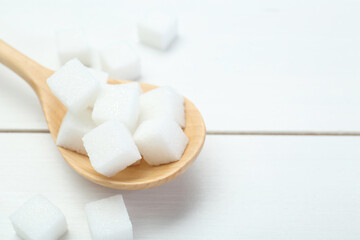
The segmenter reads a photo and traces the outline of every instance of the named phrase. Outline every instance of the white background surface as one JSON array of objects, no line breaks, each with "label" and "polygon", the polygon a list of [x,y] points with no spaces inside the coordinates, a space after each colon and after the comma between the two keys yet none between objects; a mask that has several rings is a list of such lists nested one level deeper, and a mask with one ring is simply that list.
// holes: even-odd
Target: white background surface
[{"label": "white background surface", "polygon": [[[58,65],[54,35],[56,30],[67,27],[83,27],[87,33],[91,44],[97,48],[114,43],[122,39],[130,41],[138,51],[142,60],[143,76],[141,80],[161,85],[170,85],[175,87],[197,105],[202,112],[206,121],[208,131],[231,132],[235,131],[326,132],[360,132],[360,114],[357,110],[359,105],[358,90],[360,86],[358,60],[360,56],[360,30],[358,26],[358,12],[360,5],[358,1],[230,1],[184,1],[64,1],[58,2],[40,1],[39,5],[31,1],[13,1],[1,4],[0,19],[1,38],[46,66],[56,69]],[[1,67],[0,72],[0,128],[33,129],[47,129],[40,112],[40,108],[29,89],[21,79]],[[135,27],[136,20],[151,10],[159,10],[169,11],[179,16],[180,34],[177,42],[166,52],[159,52],[137,43]]]},{"label": "white background surface", "polygon": [[[36,96],[25,82],[0,64],[0,239],[17,239],[7,217],[33,194],[42,193],[65,212],[70,229],[64,239],[90,239],[83,208],[85,203],[118,193],[123,193],[134,227],[134,239],[327,239],[360,239],[360,233],[360,166],[359,137],[328,136],[236,136],[248,132],[264,134],[270,132],[295,133],[360,133],[359,60],[360,52],[359,1],[208,1],[58,1],[0,1],[0,38],[49,68],[58,69],[54,34],[56,30],[66,27],[83,27],[88,34],[91,45],[97,48],[124,39],[130,41],[141,55],[143,76],[140,81],[173,86],[194,102],[203,113],[208,131],[218,135],[208,135],[204,149],[195,163],[186,173],[170,183],[154,189],[139,191],[115,191],[98,186],[80,177],[63,161],[50,137]],[[169,11],[179,16],[180,36],[167,52],[159,52],[138,44],[134,27],[137,19],[151,10]],[[235,135],[221,135],[228,132]]]},{"label": "white background surface", "polygon": [[85,180],[71,169],[61,157],[48,134],[17,134],[0,134],[0,143],[3,149],[0,153],[0,168],[2,172],[0,179],[0,239],[16,239],[7,216],[35,193],[41,193],[62,209],[68,220],[69,232],[63,239],[90,239],[84,209],[84,203],[122,192],[133,226],[135,239],[275,239],[279,240],[298,239],[340,239],[345,240],[360,239],[360,186],[359,182],[360,170],[360,139],[356,137],[294,136],[208,136],[204,150],[191,168],[184,174],[170,183],[153,189],[134,191],[120,191],[107,189]]}]

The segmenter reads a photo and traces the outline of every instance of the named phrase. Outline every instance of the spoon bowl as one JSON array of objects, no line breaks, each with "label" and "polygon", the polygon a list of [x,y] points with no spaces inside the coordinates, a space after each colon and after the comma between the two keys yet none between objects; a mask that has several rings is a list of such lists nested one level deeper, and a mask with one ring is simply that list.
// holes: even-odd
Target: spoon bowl
[{"label": "spoon bowl", "polygon": [[[98,173],[94,170],[88,157],[62,147],[58,147],[61,154],[68,164],[77,172],[82,176],[91,181],[100,185],[111,188],[129,190],[133,190],[150,188],[161,185],[174,179],[186,170],[196,158],[201,150],[204,143],[206,134],[205,125],[202,116],[193,103],[185,98],[185,108],[186,126],[183,130],[189,139],[188,145],[179,161],[154,167],[149,165],[142,160],[140,165],[128,167],[114,176],[109,178]],[[47,78],[55,72],[46,68],[24,55],[8,45],[4,41],[0,40],[0,62],[7,66],[29,83],[39,98],[52,138],[56,143],[57,136],[62,120],[66,113],[67,109],[51,92],[46,82]],[[140,83],[141,88],[145,92],[158,87],[154,85],[144,83]],[[119,80],[109,79],[108,84],[120,84],[128,82]]]}]

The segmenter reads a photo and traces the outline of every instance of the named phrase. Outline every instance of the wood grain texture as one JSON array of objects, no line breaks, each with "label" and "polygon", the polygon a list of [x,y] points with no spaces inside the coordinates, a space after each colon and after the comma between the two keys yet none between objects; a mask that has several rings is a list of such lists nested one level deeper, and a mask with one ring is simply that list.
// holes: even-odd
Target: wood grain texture
[{"label": "wood grain texture", "polygon": [[[58,146],[58,148],[61,154],[71,167],[81,175],[89,180],[106,187],[131,190],[151,188],[168,182],[175,178],[185,171],[196,158],[201,150],[205,140],[206,132],[205,125],[202,116],[193,103],[185,98],[185,104],[186,126],[184,131],[189,139],[189,143],[182,157],[179,161],[155,167],[151,167],[143,160],[140,165],[130,167],[120,172],[116,175],[110,178],[104,176],[96,172],[91,165],[88,157],[66,149]],[[46,80],[54,71],[47,69],[19,52],[0,40],[0,62],[7,66],[29,83],[36,93],[40,101],[50,132],[55,142],[63,118],[67,110],[65,106],[53,95],[47,85]],[[148,91],[157,87],[150,84],[140,83],[144,92]],[[109,83],[114,84],[126,83],[126,81],[109,79]]]}]

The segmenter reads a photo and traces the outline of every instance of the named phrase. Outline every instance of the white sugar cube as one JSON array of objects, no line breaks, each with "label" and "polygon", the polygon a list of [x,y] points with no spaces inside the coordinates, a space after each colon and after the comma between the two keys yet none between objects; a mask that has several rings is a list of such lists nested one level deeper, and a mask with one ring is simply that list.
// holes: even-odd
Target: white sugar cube
[{"label": "white sugar cube", "polygon": [[160,87],[142,94],[140,98],[140,122],[150,119],[156,118],[162,116],[168,116],[174,119],[181,127],[185,127],[184,98],[173,89],[169,87]]},{"label": "white sugar cube", "polygon": [[84,65],[90,66],[91,62],[91,51],[87,41],[82,30],[83,29],[68,29],[66,30],[58,31],[56,35],[58,54],[61,64],[64,64],[70,60],[74,58],[78,58]]},{"label": "white sugar cube", "polygon": [[124,42],[120,42],[115,46],[111,46],[102,50],[100,54],[101,63],[104,70],[109,73],[110,77],[122,80],[134,80],[140,77],[140,61],[139,57],[135,51],[128,44]]},{"label": "white sugar cube", "polygon": [[49,87],[55,96],[71,111],[76,112],[84,109],[87,107],[92,106],[95,100],[100,89],[100,85],[98,81],[94,78],[85,66],[80,63],[78,59],[74,59],[68,62],[46,80]]},{"label": "white sugar cube", "polygon": [[88,69],[94,78],[98,80],[100,83],[100,85],[103,85],[107,83],[109,76],[109,74],[105,72],[91,68],[88,68]]},{"label": "white sugar cube", "polygon": [[56,145],[72,150],[85,155],[87,154],[83,144],[82,139],[85,134],[91,130],[96,127],[96,126],[91,117],[92,113],[90,109],[87,109],[75,114],[69,111],[68,111],[63,119],[58,133]]},{"label": "white sugar cube", "polygon": [[29,200],[18,209],[10,216],[10,220],[17,235],[26,240],[53,240],[57,239],[67,232],[67,225],[65,217],[61,211],[44,197],[38,194]]},{"label": "white sugar cube", "polygon": [[130,82],[132,83],[128,83],[122,84],[122,86],[132,88],[136,88],[136,91],[137,89],[139,95],[141,95],[143,92],[141,87],[139,83],[135,82]]},{"label": "white sugar cube", "polygon": [[139,91],[140,87],[138,83],[129,83],[125,84],[121,84],[107,85],[103,86],[95,103],[93,110],[92,117],[96,124],[100,124],[109,120],[117,120],[121,122],[132,132],[134,131],[137,123],[140,109],[139,98]]},{"label": "white sugar cube", "polygon": [[158,165],[176,161],[180,159],[186,147],[188,142],[188,138],[180,127],[175,121],[170,118],[166,117],[157,118],[145,121],[138,127],[134,135],[134,139],[137,146],[143,158],[148,164],[153,165]]},{"label": "white sugar cube", "polygon": [[87,216],[89,226],[91,234],[93,240],[133,240],[133,233],[132,226],[122,195],[119,194],[114,196],[86,204],[85,208]]},{"label": "white sugar cube", "polygon": [[105,176],[110,177],[114,175],[128,166],[131,165],[141,158],[141,156],[135,144],[131,134],[127,128],[123,124],[116,120],[112,120],[104,123],[87,133],[83,138],[83,143],[90,159],[92,165],[96,171]]},{"label": "white sugar cube", "polygon": [[138,32],[138,36],[141,42],[149,46],[163,50],[167,49],[169,45],[173,42],[176,37],[177,33],[177,21],[176,17],[172,16],[162,13],[155,12],[150,14],[141,20],[137,25]]}]

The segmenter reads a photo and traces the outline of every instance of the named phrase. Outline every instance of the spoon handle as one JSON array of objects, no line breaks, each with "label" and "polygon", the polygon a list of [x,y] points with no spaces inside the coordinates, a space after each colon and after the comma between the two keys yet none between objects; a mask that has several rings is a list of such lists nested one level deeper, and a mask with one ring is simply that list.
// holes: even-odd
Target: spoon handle
[{"label": "spoon handle", "polygon": [[46,79],[52,74],[52,71],[46,68],[41,65],[18,51],[0,39],[0,62],[9,68],[16,73],[26,81],[33,89],[38,95],[39,92],[46,83]]}]

